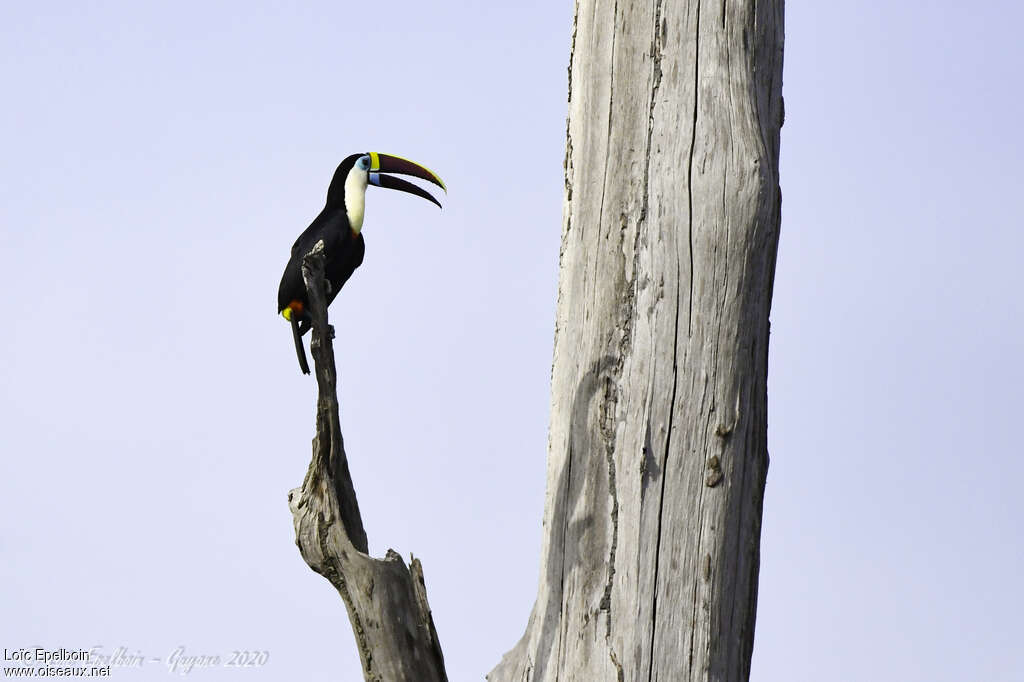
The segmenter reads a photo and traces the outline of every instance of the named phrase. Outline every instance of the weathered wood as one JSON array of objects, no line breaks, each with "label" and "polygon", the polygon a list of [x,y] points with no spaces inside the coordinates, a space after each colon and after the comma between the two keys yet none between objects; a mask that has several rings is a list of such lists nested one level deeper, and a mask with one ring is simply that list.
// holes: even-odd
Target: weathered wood
[{"label": "weathered wood", "polygon": [[336,387],[337,377],[332,343],[333,331],[328,325],[324,278],[323,245],[321,241],[303,261],[302,272],[309,296],[309,307],[313,317],[311,346],[319,392],[313,454],[303,485],[288,494],[296,532],[296,542],[305,561],[313,570],[327,578],[341,594],[349,614],[367,682],[442,682],[447,680],[441,650],[427,600],[421,563],[413,558],[410,572],[399,554],[390,549],[383,560],[368,557],[366,537],[349,471],[341,432]]},{"label": "weathered wood", "polygon": [[487,678],[493,682],[536,680],[748,680],[755,618],[762,499],[767,468],[766,391],[769,314],[780,218],[778,175],[783,29],[783,0],[577,0],[574,20],[565,167],[566,184],[554,357],[546,503],[538,596],[524,636]]}]

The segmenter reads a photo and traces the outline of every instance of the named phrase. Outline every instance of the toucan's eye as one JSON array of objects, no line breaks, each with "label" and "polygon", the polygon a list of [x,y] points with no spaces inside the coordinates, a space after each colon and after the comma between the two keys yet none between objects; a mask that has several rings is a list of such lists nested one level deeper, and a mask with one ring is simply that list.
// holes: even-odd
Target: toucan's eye
[{"label": "toucan's eye", "polygon": [[368,170],[370,166],[370,160],[369,156],[365,156],[360,157],[357,163],[358,167],[362,170]]}]

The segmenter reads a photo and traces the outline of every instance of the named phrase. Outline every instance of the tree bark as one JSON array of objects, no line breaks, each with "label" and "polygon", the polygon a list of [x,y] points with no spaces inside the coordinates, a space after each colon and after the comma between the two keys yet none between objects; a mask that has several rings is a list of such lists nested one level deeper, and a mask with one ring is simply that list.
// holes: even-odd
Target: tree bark
[{"label": "tree bark", "polygon": [[539,593],[524,636],[487,678],[493,682],[536,680],[748,680],[754,632],[762,502],[768,460],[766,429],[769,313],[780,222],[778,172],[783,34],[783,0],[577,0],[570,67],[563,229],[553,371],[547,489]]},{"label": "tree bark", "polygon": [[389,549],[384,560],[371,558],[348,466],[342,437],[336,388],[337,378],[332,342],[333,330],[328,324],[324,279],[323,242],[304,258],[302,269],[313,317],[311,346],[319,392],[313,454],[303,485],[288,494],[296,532],[296,542],[305,561],[313,570],[327,578],[341,594],[350,616],[366,680],[378,682],[443,682],[447,680],[441,650],[427,600],[421,563],[415,558],[408,569],[399,554]]}]

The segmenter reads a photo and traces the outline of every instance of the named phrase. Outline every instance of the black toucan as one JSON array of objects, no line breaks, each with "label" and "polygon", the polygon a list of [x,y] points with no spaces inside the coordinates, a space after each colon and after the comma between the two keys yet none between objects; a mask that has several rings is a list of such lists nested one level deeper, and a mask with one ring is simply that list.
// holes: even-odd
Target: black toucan
[{"label": "black toucan", "polygon": [[310,373],[301,337],[309,328],[308,297],[301,270],[303,257],[322,240],[325,257],[325,273],[327,281],[327,304],[331,303],[354,271],[363,261],[365,246],[361,231],[364,216],[366,187],[370,185],[412,193],[441,206],[431,194],[413,183],[384,173],[394,173],[412,176],[431,182],[446,191],[443,181],[432,171],[414,162],[397,156],[374,153],[352,154],[340,163],[329,186],[325,207],[294,244],[280,283],[278,298],[278,310],[291,325],[299,361],[303,373]]}]

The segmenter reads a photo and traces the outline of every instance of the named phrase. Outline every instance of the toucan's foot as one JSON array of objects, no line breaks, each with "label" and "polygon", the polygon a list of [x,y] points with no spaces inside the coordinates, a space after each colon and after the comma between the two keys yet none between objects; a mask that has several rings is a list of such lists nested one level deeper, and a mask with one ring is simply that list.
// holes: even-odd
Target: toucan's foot
[{"label": "toucan's foot", "polygon": [[[312,322],[309,320],[303,320],[298,323],[298,334],[303,337],[312,327]],[[327,332],[330,339],[335,339],[335,331],[333,325],[328,325]]]}]

